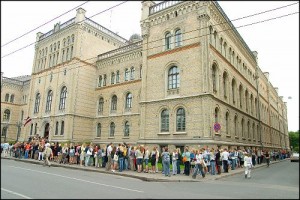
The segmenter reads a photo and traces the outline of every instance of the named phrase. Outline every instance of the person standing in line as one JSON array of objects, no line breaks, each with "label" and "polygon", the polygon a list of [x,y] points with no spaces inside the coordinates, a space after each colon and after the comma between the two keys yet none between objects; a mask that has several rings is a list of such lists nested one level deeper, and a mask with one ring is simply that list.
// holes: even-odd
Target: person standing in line
[{"label": "person standing in line", "polygon": [[210,156],[211,160],[210,158],[211,170],[210,171],[211,175],[215,175],[216,168],[216,164],[215,159],[216,161],[214,150],[214,148],[212,148],[209,153],[210,153]]},{"label": "person standing in line", "polygon": [[138,173],[142,172],[142,165],[143,159],[143,155],[142,150],[143,152],[143,148],[142,146],[138,146],[135,152],[136,157],[137,169]]},{"label": "person standing in line", "polygon": [[253,166],[257,165],[256,164],[256,155],[255,151],[252,151],[252,153],[251,157]]},{"label": "person standing in line", "polygon": [[257,163],[258,165],[261,164],[261,151],[259,148],[257,151]]},{"label": "person standing in line", "polygon": [[95,162],[95,168],[100,168],[102,165],[102,161],[101,163],[102,157],[102,150],[100,145],[97,145],[96,148],[97,150]]},{"label": "person standing in line", "polygon": [[176,147],[173,151],[172,156],[172,169],[173,175],[176,175],[177,173],[177,168],[178,154]]},{"label": "person standing in line", "polygon": [[158,173],[158,166],[159,156],[160,156],[158,148],[156,146],[156,160],[155,167],[156,171],[154,172]]},{"label": "person standing in line", "polygon": [[170,178],[170,153],[168,151],[168,147],[164,147],[163,151],[161,155],[163,164],[163,168],[164,174],[165,176],[169,176]]},{"label": "person standing in line", "polygon": [[267,167],[269,167],[270,161],[270,154],[267,150],[265,156],[266,159],[267,165]]},{"label": "person standing in line", "polygon": [[48,143],[45,144],[45,149],[43,155],[44,153],[44,162],[43,166],[44,166],[48,165],[50,168],[51,164],[49,160],[49,159],[52,154],[52,149],[50,148],[50,144]]},{"label": "person standing in line", "polygon": [[177,148],[177,152],[178,156],[177,161],[177,174],[180,174],[181,173],[180,166],[182,158],[181,153],[181,152],[180,148]]},{"label": "person standing in line", "polygon": [[200,149],[196,151],[196,155],[195,156],[196,160],[196,164],[195,169],[192,176],[193,180],[194,178],[195,180],[198,173],[198,169],[199,170],[201,175],[202,175],[203,179],[205,176],[205,172],[203,170],[204,161],[202,153],[202,150]]},{"label": "person standing in line", "polygon": [[217,173],[219,176],[221,173],[221,169],[222,163],[220,150],[218,149],[217,148],[215,157],[216,161]]},{"label": "person standing in line", "polygon": [[112,147],[112,143],[110,143],[106,150],[107,156],[106,171],[110,171],[111,169],[112,162],[112,158],[111,153],[113,149]]},{"label": "person standing in line", "polygon": [[42,160],[43,162],[44,158],[43,160],[43,155],[44,147],[40,141],[38,149],[39,152],[38,155],[38,160],[41,161]]},{"label": "person standing in line", "polygon": [[190,154],[188,146],[186,146],[183,155],[182,153],[183,160],[185,157],[184,166],[184,174],[187,176],[191,175],[190,174]]},{"label": "person standing in line", "polygon": [[250,153],[245,152],[244,160],[245,174],[245,178],[249,178],[250,180],[251,176],[251,169],[253,165],[252,164],[252,157]]},{"label": "person standing in line", "polygon": [[151,161],[152,171],[150,172],[155,173],[155,169],[156,159],[156,147],[153,147],[153,149],[151,153]]},{"label": "person standing in line", "polygon": [[117,151],[119,166],[119,172],[122,172],[124,168],[124,149],[123,144],[120,143],[118,148]]},{"label": "person standing in line", "polygon": [[221,155],[222,162],[223,164],[225,174],[226,173],[228,173],[228,165],[229,153],[228,153],[226,148],[224,148],[224,150]]},{"label": "person standing in line", "polygon": [[149,161],[150,151],[149,153],[148,146],[145,146],[144,154],[144,158],[145,166],[144,172],[147,173],[149,172],[149,166],[148,168]]}]

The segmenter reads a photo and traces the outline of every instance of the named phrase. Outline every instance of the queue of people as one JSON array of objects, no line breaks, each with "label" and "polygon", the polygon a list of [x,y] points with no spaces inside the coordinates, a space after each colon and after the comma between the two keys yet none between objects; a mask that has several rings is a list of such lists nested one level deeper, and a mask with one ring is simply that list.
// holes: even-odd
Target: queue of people
[{"label": "queue of people", "polygon": [[[206,175],[217,175],[223,173],[227,173],[238,168],[245,168],[245,178],[251,178],[251,168],[264,162],[269,166],[270,160],[283,159],[289,157],[288,153],[280,151],[269,151],[246,149],[220,149],[208,148],[208,147],[196,149],[185,146],[183,153],[178,147],[171,150],[167,147],[162,147],[161,151],[155,146],[151,149],[143,145],[133,145],[124,143],[116,144],[111,143],[107,144],[79,143],[51,143],[44,138],[33,138],[29,141],[25,142],[18,142],[13,145],[5,145],[5,152],[4,156],[12,156],[16,158],[29,159],[35,159],[44,162],[44,165],[51,166],[51,162],[62,164],[77,165],[84,167],[91,166],[97,168],[105,168],[105,170],[114,172],[118,171],[129,170],[137,171],[137,173],[159,173],[158,162],[162,162],[162,175],[167,176],[182,174],[188,176],[192,173],[192,178],[196,178],[197,175],[201,175],[204,179]],[[182,171],[180,166],[184,166]]]}]

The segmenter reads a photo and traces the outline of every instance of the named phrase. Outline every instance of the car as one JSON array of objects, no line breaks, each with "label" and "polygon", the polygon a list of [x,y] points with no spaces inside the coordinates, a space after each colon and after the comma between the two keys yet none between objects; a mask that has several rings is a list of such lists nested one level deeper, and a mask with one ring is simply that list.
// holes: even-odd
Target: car
[{"label": "car", "polygon": [[291,162],[299,162],[299,153],[294,152],[294,154],[293,152],[290,158]]}]

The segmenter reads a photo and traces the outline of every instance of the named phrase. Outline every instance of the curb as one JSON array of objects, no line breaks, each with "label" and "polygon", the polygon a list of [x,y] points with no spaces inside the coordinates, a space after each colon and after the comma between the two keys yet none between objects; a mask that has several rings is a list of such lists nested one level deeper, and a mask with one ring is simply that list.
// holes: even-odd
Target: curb
[{"label": "curb", "polygon": [[[139,179],[144,181],[151,182],[204,182],[202,181],[206,179],[200,179],[180,180],[175,180],[158,178],[146,177],[130,174],[114,172],[90,168],[81,167],[69,165],[61,165],[54,162],[52,162],[51,165],[53,167],[60,167],[84,171],[89,171],[106,174],[113,175],[121,176]],[[229,173],[225,173],[223,172],[219,177],[217,174],[215,178],[212,177],[205,180],[217,180],[231,176],[244,173],[244,170],[231,170],[231,172]],[[43,165],[43,162],[42,162],[35,160],[28,160],[20,159],[12,157],[1,157],[1,159],[6,159],[35,164],[39,165]],[[255,169],[259,168],[266,167],[266,163],[260,165],[256,165]],[[269,164],[271,165],[282,161],[288,160],[290,159],[286,159],[284,160],[273,161]]]}]

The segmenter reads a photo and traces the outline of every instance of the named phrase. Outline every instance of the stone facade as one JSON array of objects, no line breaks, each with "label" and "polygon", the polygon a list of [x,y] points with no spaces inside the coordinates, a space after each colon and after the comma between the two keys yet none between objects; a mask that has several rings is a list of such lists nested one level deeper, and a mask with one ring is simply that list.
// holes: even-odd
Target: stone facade
[{"label": "stone facade", "polygon": [[[206,146],[217,147],[282,148],[289,149],[286,103],[278,95],[278,89],[269,82],[268,73],[263,73],[258,66],[257,52],[250,50],[217,2],[203,1],[173,1],[156,4],[151,1],[143,1],[141,17],[141,37],[136,33],[128,41],[89,19],[85,19],[85,10],[79,8],[75,17],[61,25],[56,23],[54,29],[44,34],[38,32],[30,84],[19,85],[3,78],[1,92],[1,113],[8,109],[11,113],[11,118],[6,122],[1,119],[1,130],[9,124],[7,137],[13,140],[21,111],[32,118],[32,123],[22,128],[20,138],[25,139],[36,133],[42,136],[48,136],[51,141],[92,141],[96,143],[121,142],[136,144],[156,145],[182,148],[186,145],[193,147]],[[12,103],[4,101],[7,93],[16,95],[18,100]],[[25,103],[20,100],[25,95],[29,98]],[[221,128],[217,132],[214,128],[215,124],[219,124]]]}]

